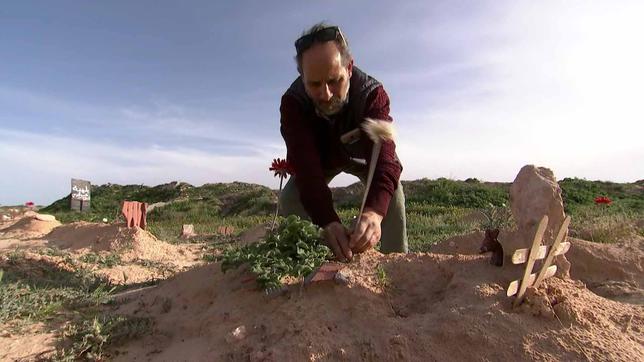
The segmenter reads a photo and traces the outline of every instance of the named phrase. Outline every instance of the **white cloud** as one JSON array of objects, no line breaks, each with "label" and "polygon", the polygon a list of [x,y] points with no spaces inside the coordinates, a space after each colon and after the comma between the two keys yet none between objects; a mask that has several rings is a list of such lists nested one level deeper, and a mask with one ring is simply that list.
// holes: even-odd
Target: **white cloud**
[{"label": "white cloud", "polygon": [[274,150],[271,146],[265,147],[258,145],[256,149],[263,149],[262,155],[244,156],[219,156],[189,148],[140,147],[135,144],[128,146],[122,146],[68,137],[54,137],[30,133],[10,131],[0,129],[0,163],[3,169],[0,187],[2,191],[0,201],[6,204],[22,203],[27,199],[46,204],[69,193],[70,178],[79,178],[89,180],[95,184],[111,183],[156,185],[176,180],[183,181],[196,185],[208,183],[240,181],[264,184],[274,188],[278,186],[268,169]]},{"label": "white cloud", "polygon": [[[406,73],[390,73],[393,114],[400,130],[399,151],[405,167],[404,178],[448,176],[457,178],[476,177],[485,179],[511,181],[522,165],[532,163],[552,168],[559,177],[573,176],[618,181],[633,181],[644,177],[644,147],[642,141],[644,110],[640,105],[641,87],[644,82],[644,46],[638,39],[644,31],[637,14],[644,12],[644,4],[634,2],[617,4],[605,2],[542,2],[534,3],[516,2],[509,5],[498,19],[474,19],[474,24],[489,24],[485,31],[490,41],[484,41],[476,28],[471,28],[468,36],[459,30],[458,42],[445,41],[441,46],[457,54],[456,48],[469,49],[454,62],[437,65],[426,70]],[[415,84],[427,87],[409,91],[405,88]],[[425,29],[414,30],[431,32],[434,26],[429,23]],[[479,76],[469,78],[472,68]],[[396,107],[397,101],[406,107]]]}]

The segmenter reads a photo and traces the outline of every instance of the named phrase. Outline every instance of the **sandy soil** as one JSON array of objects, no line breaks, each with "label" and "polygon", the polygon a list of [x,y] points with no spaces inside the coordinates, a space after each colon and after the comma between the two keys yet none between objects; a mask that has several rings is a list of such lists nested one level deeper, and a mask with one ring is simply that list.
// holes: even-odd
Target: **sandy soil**
[{"label": "sandy soil", "polygon": [[[630,240],[625,240],[616,244],[601,244],[570,237],[566,240],[571,243],[571,247],[566,256],[571,264],[570,275],[572,279],[580,280],[592,291],[596,294],[612,300],[635,304],[644,305],[644,237],[633,236]],[[454,237],[432,247],[429,251],[436,253],[453,255],[457,254],[472,255],[479,254],[479,248],[484,237],[483,233],[477,232],[470,234]]]},{"label": "sandy soil", "polygon": [[[20,219],[6,223],[0,230],[0,239],[10,239],[27,240],[41,237],[51,232],[52,230],[61,225],[61,223],[57,221],[44,221],[38,220],[34,217],[25,217]],[[0,243],[0,248],[4,248],[1,242]]]},{"label": "sandy soil", "polygon": [[27,361],[40,360],[50,356],[55,352],[57,341],[57,332],[48,330],[43,323],[37,323],[18,334],[14,334],[6,330],[0,330],[0,361]]},{"label": "sandy soil", "polygon": [[568,238],[572,245],[567,255],[571,263],[571,277],[583,281],[594,293],[613,300],[644,305],[644,238],[635,237],[631,240],[625,241],[618,244],[600,244],[574,238]]},{"label": "sandy soil", "polygon": [[118,254],[122,262],[112,268],[99,265],[83,264],[88,268],[107,277],[115,284],[144,282],[153,279],[164,279],[176,272],[187,269],[196,264],[201,263],[201,244],[189,244],[173,245],[159,240],[147,231],[137,228],[129,229],[123,224],[108,224],[81,222],[62,225],[58,222],[45,222],[29,218],[23,218],[6,227],[0,235],[0,251],[8,251],[19,249],[35,252],[44,247],[53,247],[69,253],[77,259],[88,253],[93,253],[104,257],[114,253]]},{"label": "sandy soil", "polygon": [[[283,294],[268,296],[256,289],[247,272],[241,269],[222,274],[218,263],[199,265],[198,246],[171,245],[157,239],[143,230],[125,228],[121,225],[75,223],[54,228],[38,239],[22,237],[19,231],[31,232],[35,223],[11,224],[15,234],[0,236],[0,246],[9,242],[27,249],[54,245],[77,256],[90,252],[102,255],[118,251],[123,264],[110,268],[95,269],[119,283],[130,283],[155,277],[167,277],[162,270],[178,273],[157,286],[123,294],[114,308],[116,313],[152,318],[154,325],[151,334],[110,351],[114,359],[123,361],[174,360],[204,361],[221,360],[277,361],[374,360],[448,361],[565,360],[630,361],[644,360],[644,309],[641,302],[643,242],[638,240],[618,245],[603,245],[570,238],[572,246],[567,256],[572,264],[571,279],[550,278],[538,289],[529,289],[524,304],[515,309],[504,291],[511,281],[520,277],[516,268],[499,268],[490,264],[487,255],[477,254],[484,235],[477,233],[450,239],[437,246],[428,254],[384,255],[372,250],[360,256],[341,271],[350,281],[345,285],[330,281],[313,283],[305,288],[295,281]],[[0,335],[0,360],[34,359],[37,354],[51,349],[51,334],[34,326],[34,330],[20,336]],[[29,258],[58,263],[55,256],[40,256],[29,250]],[[385,270],[386,280],[377,277],[378,268]]]},{"label": "sandy soil", "polygon": [[[153,318],[156,324],[153,334],[119,349],[116,360],[243,360],[260,361],[343,360],[596,360],[631,361],[644,359],[644,314],[641,306],[610,301],[589,291],[581,281],[550,279],[538,290],[531,289],[524,305],[514,310],[503,288],[516,276],[489,264],[485,256],[471,255],[410,254],[386,256],[370,251],[343,271],[350,279],[349,285],[338,285],[331,282],[319,282],[302,289],[296,284],[284,295],[267,297],[242,281],[248,276],[242,270],[221,274],[217,263],[198,267],[130,298],[118,311],[122,313]],[[378,265],[383,267],[389,279],[388,287],[383,288],[375,272]]]}]

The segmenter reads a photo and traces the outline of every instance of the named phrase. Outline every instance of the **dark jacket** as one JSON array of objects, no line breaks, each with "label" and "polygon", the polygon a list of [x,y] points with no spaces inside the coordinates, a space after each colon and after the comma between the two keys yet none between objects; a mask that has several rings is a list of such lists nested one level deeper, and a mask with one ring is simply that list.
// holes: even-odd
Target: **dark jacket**
[{"label": "dark jacket", "polygon": [[[381,83],[354,66],[350,84],[348,105],[340,112],[329,120],[318,116],[311,100],[306,94],[301,77],[296,79],[282,97],[280,109],[281,115],[281,132],[287,147],[287,158],[295,172],[295,181],[299,191],[302,204],[314,223],[320,226],[324,226],[333,221],[340,221],[333,207],[331,192],[325,181],[325,175],[344,169],[351,162],[351,158],[363,159],[370,162],[373,143],[362,130],[359,140],[351,144],[344,144],[339,140],[343,134],[360,127],[365,118],[393,121],[389,114],[389,98]],[[394,142],[385,142],[382,146],[365,207],[375,211],[384,217],[400,177],[402,166],[396,155]]]}]

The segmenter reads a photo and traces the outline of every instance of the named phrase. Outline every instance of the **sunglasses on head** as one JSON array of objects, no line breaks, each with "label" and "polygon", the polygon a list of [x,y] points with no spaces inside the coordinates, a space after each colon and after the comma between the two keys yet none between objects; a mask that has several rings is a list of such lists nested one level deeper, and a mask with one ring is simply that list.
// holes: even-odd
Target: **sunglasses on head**
[{"label": "sunglasses on head", "polygon": [[324,28],[309,34],[305,35],[301,37],[295,41],[295,47],[298,55],[300,54],[309,48],[313,43],[318,42],[323,42],[341,39],[344,43],[344,39],[340,30],[338,26],[332,26],[330,27]]}]

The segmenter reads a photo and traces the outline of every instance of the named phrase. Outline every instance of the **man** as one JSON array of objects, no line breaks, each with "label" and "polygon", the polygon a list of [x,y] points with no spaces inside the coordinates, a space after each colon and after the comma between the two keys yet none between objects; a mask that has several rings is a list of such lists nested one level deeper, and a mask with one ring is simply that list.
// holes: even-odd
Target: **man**
[{"label": "man", "polygon": [[[389,98],[382,85],[376,80],[355,67],[346,39],[338,27],[320,23],[305,32],[295,43],[297,68],[300,75],[281,98],[281,132],[287,147],[287,159],[293,168],[294,174],[283,189],[279,202],[282,215],[296,214],[303,218],[310,218],[312,222],[324,228],[326,242],[339,261],[351,260],[353,255],[374,247],[382,239],[381,252],[407,252],[406,222],[403,190],[399,181],[402,166],[395,152],[394,141],[383,142],[378,160],[370,160],[373,143],[361,128],[361,123],[367,118],[392,121],[389,112]],[[358,177],[365,183],[370,162],[377,162],[364,210],[353,230],[349,230],[342,224],[333,206],[332,196],[328,184],[339,172],[347,172]]]}]

